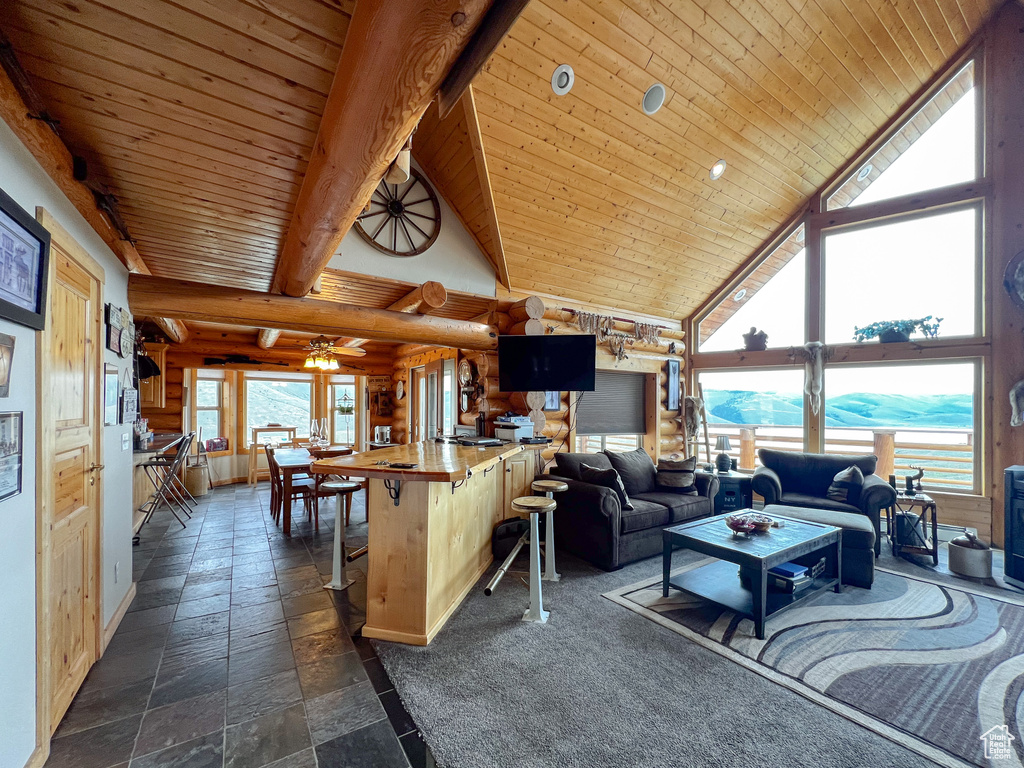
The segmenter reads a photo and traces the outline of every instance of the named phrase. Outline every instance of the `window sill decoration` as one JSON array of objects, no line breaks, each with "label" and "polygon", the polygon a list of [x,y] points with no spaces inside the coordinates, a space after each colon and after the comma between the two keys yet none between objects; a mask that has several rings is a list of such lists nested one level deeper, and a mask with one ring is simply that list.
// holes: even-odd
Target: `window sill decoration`
[{"label": "window sill decoration", "polygon": [[854,337],[857,342],[864,342],[877,337],[881,343],[904,342],[909,341],[912,334],[918,329],[927,338],[935,338],[938,334],[939,326],[943,318],[934,318],[930,315],[923,318],[907,320],[881,321],[862,327],[854,327]]}]

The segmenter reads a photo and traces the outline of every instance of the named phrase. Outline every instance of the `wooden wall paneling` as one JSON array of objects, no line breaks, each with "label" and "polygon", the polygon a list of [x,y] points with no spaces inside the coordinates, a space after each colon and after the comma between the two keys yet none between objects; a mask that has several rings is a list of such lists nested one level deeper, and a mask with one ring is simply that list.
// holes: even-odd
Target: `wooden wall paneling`
[{"label": "wooden wall paneling", "polygon": [[1024,83],[1024,6],[1008,2],[995,17],[987,41],[990,116],[988,149],[991,157],[989,168],[995,187],[992,205],[988,298],[991,313],[992,361],[991,419],[992,463],[986,485],[987,494],[992,497],[992,534],[994,542],[1002,544],[1004,529],[1004,483],[1002,472],[1005,467],[1022,463],[1024,452],[1024,428],[1009,427],[1009,391],[1014,384],[1024,378],[1024,352],[1020,340],[1024,325],[1024,312],[1012,302],[1001,281],[1007,264],[1014,255],[1024,251],[1024,103],[1020,98]]}]

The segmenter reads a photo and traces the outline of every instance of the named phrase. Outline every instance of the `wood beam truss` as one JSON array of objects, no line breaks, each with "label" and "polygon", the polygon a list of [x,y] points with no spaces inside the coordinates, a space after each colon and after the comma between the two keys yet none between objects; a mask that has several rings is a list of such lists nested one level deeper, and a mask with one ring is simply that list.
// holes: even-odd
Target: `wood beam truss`
[{"label": "wood beam truss", "polygon": [[129,277],[129,304],[135,314],[226,324],[254,326],[335,336],[348,336],[384,341],[413,342],[478,350],[494,349],[497,345],[497,331],[488,325],[419,314],[369,308],[314,299],[272,295],[254,291],[134,274]]},{"label": "wood beam truss", "polygon": [[292,296],[306,296],[366,204],[389,165],[410,136],[449,70],[481,23],[491,0],[472,0],[420,3],[407,0],[361,0],[355,7],[336,75],[322,116],[320,127],[275,274],[272,290]]}]

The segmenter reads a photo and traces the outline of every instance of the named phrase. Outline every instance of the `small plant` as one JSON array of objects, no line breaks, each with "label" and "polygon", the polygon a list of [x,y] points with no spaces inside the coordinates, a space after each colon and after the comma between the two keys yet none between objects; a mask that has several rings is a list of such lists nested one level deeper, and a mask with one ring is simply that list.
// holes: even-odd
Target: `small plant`
[{"label": "small plant", "polygon": [[864,342],[876,337],[881,341],[908,340],[917,328],[925,337],[933,338],[937,336],[940,324],[943,318],[934,318],[930,315],[920,319],[889,321],[879,321],[863,327],[855,327],[855,341]]}]

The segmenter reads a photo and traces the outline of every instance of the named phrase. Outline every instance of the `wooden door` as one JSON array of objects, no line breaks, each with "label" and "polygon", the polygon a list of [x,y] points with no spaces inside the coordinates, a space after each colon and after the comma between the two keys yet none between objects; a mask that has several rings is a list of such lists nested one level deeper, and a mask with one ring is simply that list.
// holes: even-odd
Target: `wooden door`
[{"label": "wooden door", "polygon": [[101,364],[102,270],[83,252],[59,238],[52,225],[47,227],[53,235],[49,299],[45,332],[41,333],[39,363],[40,523],[39,558],[40,572],[40,665],[43,673],[42,702],[50,735],[55,730],[98,655],[100,631],[99,561],[100,435],[99,385]]}]

